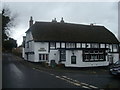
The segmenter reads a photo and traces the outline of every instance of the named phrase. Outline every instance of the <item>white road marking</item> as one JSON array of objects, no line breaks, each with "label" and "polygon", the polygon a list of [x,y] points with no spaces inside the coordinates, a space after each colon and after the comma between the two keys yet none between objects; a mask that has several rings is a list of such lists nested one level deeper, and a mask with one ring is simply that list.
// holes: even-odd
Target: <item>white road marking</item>
[{"label": "white road marking", "polygon": [[53,74],[49,74],[53,76],[55,75]]},{"label": "white road marking", "polygon": [[84,85],[90,85],[85,83],[84,83],[80,83]]},{"label": "white road marking", "polygon": [[[55,74],[49,73],[47,71],[48,74],[54,76],[59,79],[66,81],[76,86],[77,86],[89,89],[98,89],[98,87],[91,85],[86,83],[80,82],[77,80],[71,79],[73,78],[69,78],[66,76],[55,76]],[[41,72],[46,72],[35,68],[32,68]],[[104,89],[99,89],[102,90]]]},{"label": "white road marking", "polygon": [[83,88],[87,88],[90,89],[90,88],[86,86],[82,86]]},{"label": "white road marking", "polygon": [[99,87],[92,86],[94,85],[89,85],[89,87],[96,88],[97,89]]},{"label": "white road marking", "polygon": [[70,78],[69,78],[66,76],[56,76],[56,78],[60,78],[58,79],[64,80],[68,82],[77,86],[89,89],[98,89],[98,87],[88,84],[80,82],[76,80],[74,80]]}]

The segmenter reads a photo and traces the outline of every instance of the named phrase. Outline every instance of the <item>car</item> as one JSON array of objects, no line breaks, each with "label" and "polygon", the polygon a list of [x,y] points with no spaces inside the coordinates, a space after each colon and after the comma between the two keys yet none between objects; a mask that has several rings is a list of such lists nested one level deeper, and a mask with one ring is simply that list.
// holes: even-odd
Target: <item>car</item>
[{"label": "car", "polygon": [[110,74],[114,76],[119,76],[120,78],[120,60],[118,61],[111,66],[109,72],[110,70]]}]

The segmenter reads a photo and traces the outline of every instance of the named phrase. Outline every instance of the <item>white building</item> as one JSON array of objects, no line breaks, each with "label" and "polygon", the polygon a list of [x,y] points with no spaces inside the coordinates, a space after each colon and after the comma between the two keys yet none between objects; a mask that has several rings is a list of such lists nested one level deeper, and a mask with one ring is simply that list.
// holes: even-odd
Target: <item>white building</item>
[{"label": "white building", "polygon": [[54,61],[58,64],[63,64],[67,67],[88,67],[105,66],[109,65],[110,62],[114,62],[113,63],[118,60],[119,60],[119,54],[118,50],[119,42],[113,33],[111,32],[103,26],[99,26],[91,24],[91,25],[74,24],[70,23],[65,23],[62,17],[61,23],[54,20],[51,21],[53,22],[38,22],[36,21],[33,25],[33,21],[31,16],[30,23],[30,27],[26,32],[26,37],[24,37],[24,42],[23,55],[24,59],[33,62],[46,62],[50,64],[51,60],[56,60]]}]

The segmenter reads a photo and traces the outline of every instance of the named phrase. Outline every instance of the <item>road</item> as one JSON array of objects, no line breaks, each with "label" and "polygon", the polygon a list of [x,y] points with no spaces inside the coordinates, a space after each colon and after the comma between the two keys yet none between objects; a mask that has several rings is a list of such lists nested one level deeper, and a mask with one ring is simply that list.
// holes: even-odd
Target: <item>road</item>
[{"label": "road", "polygon": [[13,56],[10,54],[5,54],[3,55],[2,64],[3,62],[2,74],[3,78],[2,76],[2,86],[3,84],[2,88],[75,88],[77,87],[64,81],[57,78],[52,75],[48,74],[50,73],[42,72],[38,71],[31,68],[23,65],[16,60],[15,60],[14,56]]},{"label": "road", "polygon": [[[120,83],[120,79],[119,78],[115,78],[110,75],[107,70],[102,69],[98,69],[86,70],[85,68],[85,72],[83,68],[83,70],[75,70],[70,71],[68,70],[64,71],[60,71],[44,70],[39,70],[32,67],[29,67],[20,63],[12,54],[3,54],[3,81],[3,88],[80,88],[84,90],[85,89],[96,89],[113,88],[120,88],[119,83]],[[70,72],[67,72],[68,71]]]}]

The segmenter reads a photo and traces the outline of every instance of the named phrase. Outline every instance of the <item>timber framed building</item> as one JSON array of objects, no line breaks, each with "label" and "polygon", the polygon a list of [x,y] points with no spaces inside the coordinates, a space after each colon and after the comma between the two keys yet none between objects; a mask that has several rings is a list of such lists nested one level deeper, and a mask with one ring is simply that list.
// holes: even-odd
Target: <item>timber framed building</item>
[{"label": "timber framed building", "polygon": [[54,61],[58,64],[63,64],[67,67],[89,67],[106,66],[110,64],[110,63],[114,63],[115,61],[119,60],[119,42],[113,33],[103,26],[93,25],[94,24],[88,25],[77,24],[69,23],[65,23],[63,19],[63,17],[60,23],[55,20],[52,20],[52,22],[40,22],[36,21],[33,25],[33,21],[31,16],[30,23],[30,27],[26,32],[26,36],[23,37],[24,46],[23,51],[23,58],[26,60],[33,62],[45,62],[50,64],[51,60],[56,60]]}]

